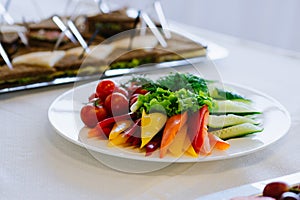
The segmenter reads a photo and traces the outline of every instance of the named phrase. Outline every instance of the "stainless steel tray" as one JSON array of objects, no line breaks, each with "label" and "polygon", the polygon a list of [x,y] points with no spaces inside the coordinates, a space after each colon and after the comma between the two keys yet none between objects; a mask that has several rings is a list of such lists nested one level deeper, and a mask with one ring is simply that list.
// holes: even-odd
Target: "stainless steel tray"
[{"label": "stainless steel tray", "polygon": [[2,89],[0,89],[0,94],[3,93],[14,92],[18,91],[44,87],[64,84],[77,82],[82,81],[96,80],[100,78],[105,78],[131,74],[136,73],[140,73],[152,71],[162,69],[176,67],[198,63],[203,62],[208,59],[211,60],[215,60],[224,58],[228,56],[228,50],[223,47],[211,42],[193,35],[189,34],[188,37],[192,40],[205,46],[207,46],[207,55],[205,56],[197,57],[184,60],[171,61],[148,65],[143,65],[142,67],[123,69],[114,69],[105,71],[102,76],[98,75],[78,77],[67,77],[57,78],[51,81],[31,84],[26,85],[22,86],[13,87]]}]

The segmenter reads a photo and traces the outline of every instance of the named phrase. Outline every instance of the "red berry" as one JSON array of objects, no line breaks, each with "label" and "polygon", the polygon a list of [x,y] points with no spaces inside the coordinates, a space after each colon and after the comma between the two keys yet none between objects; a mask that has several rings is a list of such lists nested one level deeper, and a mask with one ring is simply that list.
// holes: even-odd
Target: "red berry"
[{"label": "red berry", "polygon": [[120,87],[116,86],[118,87],[115,87],[114,94],[116,92],[121,93],[125,96],[128,97],[128,90],[127,92],[124,88]]},{"label": "red berry", "polygon": [[107,112],[104,107],[100,106],[97,106],[87,105],[83,107],[82,108],[80,113],[81,119],[85,125],[91,128],[95,127],[98,122],[101,121],[107,117]]},{"label": "red berry", "polygon": [[130,112],[129,111],[129,102],[127,98],[122,94],[117,92],[116,92],[107,96],[106,100],[105,98],[105,104],[104,102],[105,107],[112,116],[116,116]]},{"label": "red berry", "polygon": [[108,95],[112,94],[115,89],[116,85],[114,81],[110,80],[103,80],[99,82],[96,88],[96,94],[98,97],[104,101]]},{"label": "red berry", "polygon": [[283,182],[272,182],[268,184],[264,187],[263,194],[263,196],[271,197],[277,199],[279,199],[283,193],[288,191],[289,189],[289,188],[288,184],[287,184]]}]

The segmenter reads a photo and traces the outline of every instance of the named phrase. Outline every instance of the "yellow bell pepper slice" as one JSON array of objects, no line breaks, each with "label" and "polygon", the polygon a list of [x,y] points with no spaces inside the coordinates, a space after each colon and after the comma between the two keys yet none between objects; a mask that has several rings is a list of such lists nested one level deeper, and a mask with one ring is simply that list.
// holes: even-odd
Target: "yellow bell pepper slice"
[{"label": "yellow bell pepper slice", "polygon": [[198,155],[193,147],[192,143],[191,142],[190,138],[187,133],[186,136],[184,144],[184,150],[187,155],[194,157],[198,157]]},{"label": "yellow bell pepper slice", "polygon": [[193,157],[198,157],[198,155],[194,149],[192,145],[190,145],[186,151],[187,154]]},{"label": "yellow bell pepper slice", "polygon": [[120,145],[125,144],[128,138],[129,137],[124,136],[124,134],[119,134],[119,135],[109,141],[108,146],[110,147]]},{"label": "yellow bell pepper slice", "polygon": [[167,116],[165,114],[161,113],[154,113],[146,114],[146,112],[144,111],[142,112],[141,125],[141,144],[140,148],[142,148],[159,132],[164,126],[167,120]]},{"label": "yellow bell pepper slice", "polygon": [[184,153],[187,147],[184,147],[185,140],[187,135],[187,126],[186,124],[180,128],[174,139],[170,145],[168,150],[174,155],[174,156],[179,157]]},{"label": "yellow bell pepper slice", "polygon": [[119,121],[115,123],[109,135],[109,140],[112,140],[122,133],[124,131],[130,127],[131,125],[132,127],[133,121],[131,120],[122,120],[124,121]]}]

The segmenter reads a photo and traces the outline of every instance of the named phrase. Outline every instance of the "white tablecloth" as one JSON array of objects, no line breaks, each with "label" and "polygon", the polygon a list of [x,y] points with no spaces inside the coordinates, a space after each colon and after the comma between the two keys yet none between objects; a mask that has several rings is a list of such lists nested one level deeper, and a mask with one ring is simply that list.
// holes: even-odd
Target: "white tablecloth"
[{"label": "white tablecloth", "polygon": [[289,174],[299,171],[300,167],[299,153],[300,149],[299,141],[300,119],[300,100],[299,89],[300,59],[297,54],[277,50],[267,47],[199,29],[180,25],[185,30],[213,41],[229,49],[230,55],[225,59],[215,61],[216,67],[224,81],[233,82],[257,89],[273,97],[283,104],[291,114],[292,123],[290,131],[282,139],[262,150],[246,156],[226,160],[201,163],[173,164],[160,170],[148,173],[134,174],[116,171],[103,165],[91,156],[87,150],[68,141],[56,134],[48,120],[47,113],[49,107],[53,100],[64,92],[72,88],[72,84],[5,94],[0,94],[0,199],[97,199],[194,199],[203,195],[249,183]]}]

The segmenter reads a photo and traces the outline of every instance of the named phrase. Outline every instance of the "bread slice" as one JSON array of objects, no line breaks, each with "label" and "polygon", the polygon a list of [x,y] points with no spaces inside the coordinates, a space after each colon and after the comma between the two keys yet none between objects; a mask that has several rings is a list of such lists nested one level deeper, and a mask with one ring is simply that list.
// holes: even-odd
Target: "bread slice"
[{"label": "bread slice", "polygon": [[180,60],[198,57],[205,56],[206,54],[206,47],[203,45],[177,34],[173,33],[172,38],[167,40],[167,47],[162,47],[157,41],[157,40],[152,33],[148,33],[147,35],[143,36],[137,36],[132,40],[132,44],[133,50],[128,50],[129,43],[130,39],[126,38],[121,40],[115,41],[112,44],[118,47],[107,59],[109,60],[110,66],[111,69],[124,68],[131,68],[141,66],[139,65],[154,63],[152,64],[170,61]]},{"label": "bread slice", "polygon": [[15,65],[13,69],[12,70],[5,66],[0,67],[0,89],[8,88],[25,85],[53,80],[52,74],[56,71],[52,68],[38,67],[34,67],[23,65]]},{"label": "bread slice", "polygon": [[76,76],[91,75],[100,74],[108,67],[105,60],[114,50],[114,45],[102,45],[94,45],[90,46],[91,51],[89,54],[83,53],[83,48],[81,47],[73,48],[66,51],[66,55],[55,64],[54,68],[57,70],[56,75],[59,76]]},{"label": "bread slice", "polygon": [[15,57],[12,61],[13,65],[20,65],[20,64],[32,66],[47,67],[52,67],[61,59],[65,56],[65,51],[43,51],[39,52],[34,52],[30,53]]},{"label": "bread slice", "polygon": [[137,35],[131,39],[129,37],[114,41],[112,44],[113,45],[117,48],[128,49],[128,48],[135,49],[151,49],[157,46],[158,44],[158,42],[155,36],[151,34],[150,34],[142,36],[143,35]]},{"label": "bread slice", "polygon": [[90,33],[94,33],[98,26],[99,30],[99,35],[100,35],[106,38],[127,30],[134,28],[134,26],[135,18],[132,18],[126,15],[125,9],[109,13],[103,13],[92,16],[87,17],[87,28],[88,26],[87,32]]}]

